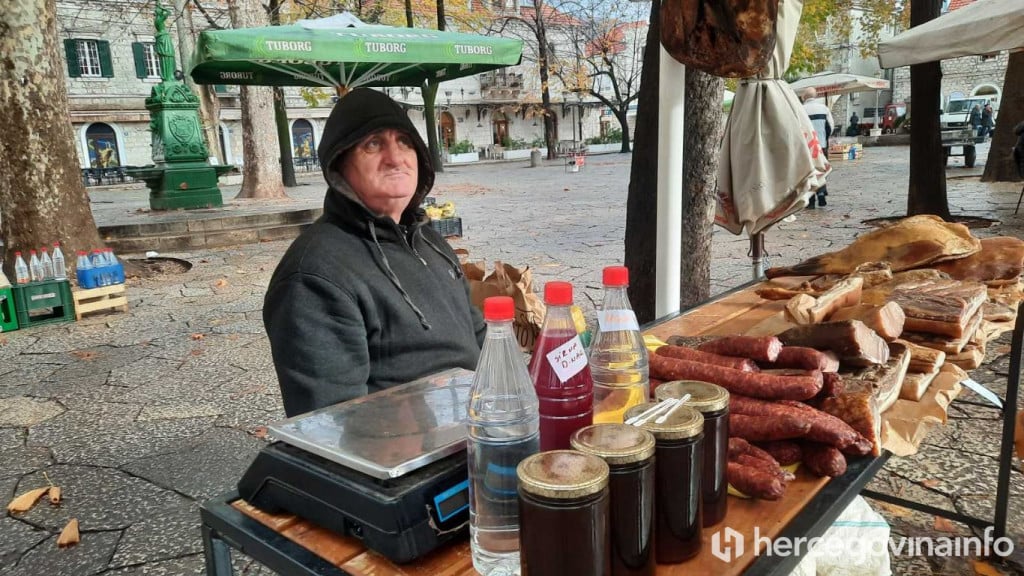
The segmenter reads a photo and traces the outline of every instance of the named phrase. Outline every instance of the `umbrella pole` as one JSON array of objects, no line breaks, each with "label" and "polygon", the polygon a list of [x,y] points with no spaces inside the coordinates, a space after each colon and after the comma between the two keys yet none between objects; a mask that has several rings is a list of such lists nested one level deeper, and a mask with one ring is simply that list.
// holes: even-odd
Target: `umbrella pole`
[{"label": "umbrella pole", "polygon": [[659,111],[657,180],[656,265],[655,315],[659,317],[678,311],[680,307],[681,239],[684,142],[683,134],[685,91],[685,67],[674,59],[663,46],[659,46]]},{"label": "umbrella pole", "polygon": [[750,235],[750,240],[752,264],[752,279],[759,282],[764,276],[764,240],[762,231]]}]

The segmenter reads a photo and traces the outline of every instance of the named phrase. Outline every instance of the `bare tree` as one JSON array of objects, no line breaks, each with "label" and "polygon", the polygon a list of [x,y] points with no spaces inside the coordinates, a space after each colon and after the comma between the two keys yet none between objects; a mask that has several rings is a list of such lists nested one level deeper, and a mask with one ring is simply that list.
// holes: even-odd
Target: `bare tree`
[{"label": "bare tree", "polygon": [[[238,198],[282,198],[286,196],[282,182],[281,169],[274,113],[274,96],[271,88],[260,86],[241,86],[240,91],[240,101],[243,132],[243,179]],[[267,13],[257,0],[229,0],[228,4],[232,25],[236,28],[267,26]]]},{"label": "bare tree", "polygon": [[175,23],[178,39],[179,64],[184,74],[185,81],[189,88],[199,96],[199,112],[205,140],[211,155],[218,158],[223,158],[218,135],[219,121],[219,106],[215,97],[209,98],[209,91],[205,86],[197,85],[188,73],[190,60],[193,52],[195,33],[191,10],[186,8],[187,0],[174,0]]},{"label": "bare tree", "polygon": [[[280,152],[280,161],[283,185],[287,187],[293,187],[297,186],[294,167],[292,149],[292,139],[288,121],[286,96],[283,88],[279,86],[274,86],[273,91],[275,124]],[[281,25],[281,18],[282,0],[270,0],[266,6],[271,25],[277,26]]]},{"label": "bare tree", "polygon": [[640,88],[641,60],[648,24],[644,17],[641,4],[624,0],[615,0],[611,2],[582,1],[562,5],[563,10],[570,14],[578,21],[578,25],[566,29],[571,39],[568,54],[554,54],[551,70],[571,90],[588,94],[596,98],[612,111],[618,121],[623,136],[621,152],[630,152],[628,113],[630,105],[637,100]]},{"label": "bare tree", "polygon": [[61,241],[66,254],[73,255],[76,250],[93,249],[103,245],[90,209],[90,201],[82,181],[72,133],[64,68],[58,47],[59,38],[56,28],[56,0],[22,0],[0,4],[0,69],[0,122],[5,127],[0,133],[0,155],[4,160],[4,168],[0,173],[0,234],[4,242],[4,262],[8,263],[8,274],[13,270],[11,253]]},{"label": "bare tree", "polygon": [[984,181],[1018,181],[1020,177],[1010,151],[1014,145],[1016,138],[1014,127],[1024,120],[1024,52],[1016,52],[1010,54],[1004,81],[998,127],[993,135],[989,154],[982,179]]}]

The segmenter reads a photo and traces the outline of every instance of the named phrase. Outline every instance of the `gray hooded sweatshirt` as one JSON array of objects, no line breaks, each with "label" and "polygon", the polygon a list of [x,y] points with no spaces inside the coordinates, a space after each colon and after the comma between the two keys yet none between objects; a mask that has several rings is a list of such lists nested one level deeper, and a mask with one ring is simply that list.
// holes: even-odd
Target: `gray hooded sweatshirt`
[{"label": "gray hooded sweatshirt", "polygon": [[[420,204],[434,182],[424,143],[401,108],[388,97],[376,91],[361,88],[344,97],[330,116],[318,151],[329,186],[322,216],[300,235],[283,256],[269,283],[263,313],[286,413],[292,416],[410,381],[452,367],[475,369],[486,328],[481,315],[470,303],[468,285],[450,245],[430,226]],[[338,157],[366,135],[382,128],[401,128],[412,136],[419,156],[419,189],[398,223],[369,211],[334,168]]]}]

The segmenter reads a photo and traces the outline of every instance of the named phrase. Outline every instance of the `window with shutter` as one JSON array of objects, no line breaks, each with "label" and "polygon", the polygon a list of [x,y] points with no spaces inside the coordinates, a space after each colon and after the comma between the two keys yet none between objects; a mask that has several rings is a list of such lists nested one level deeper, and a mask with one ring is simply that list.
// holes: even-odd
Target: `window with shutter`
[{"label": "window with shutter", "polygon": [[111,55],[109,42],[100,40],[95,42],[97,47],[102,77],[109,78],[114,76]]},{"label": "window with shutter", "polygon": [[102,72],[97,41],[93,40],[76,40],[76,45],[77,59],[80,77],[102,77]]},{"label": "window with shutter", "polygon": [[81,76],[81,72],[79,64],[78,45],[78,41],[74,39],[65,39],[64,42],[69,77],[76,78]]},{"label": "window with shutter", "polygon": [[139,42],[132,42],[132,49],[136,74],[137,78],[146,78],[148,75],[146,67],[146,58],[144,44]]}]

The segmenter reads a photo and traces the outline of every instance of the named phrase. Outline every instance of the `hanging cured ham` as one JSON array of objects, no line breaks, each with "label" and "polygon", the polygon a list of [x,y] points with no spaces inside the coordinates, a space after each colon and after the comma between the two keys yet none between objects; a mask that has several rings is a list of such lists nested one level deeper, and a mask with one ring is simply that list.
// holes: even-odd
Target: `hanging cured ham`
[{"label": "hanging cured ham", "polygon": [[662,44],[675,59],[684,64],[714,75],[725,77],[753,77],[765,67],[772,56],[776,41],[775,22],[778,15],[778,0],[664,0],[660,11]]}]

